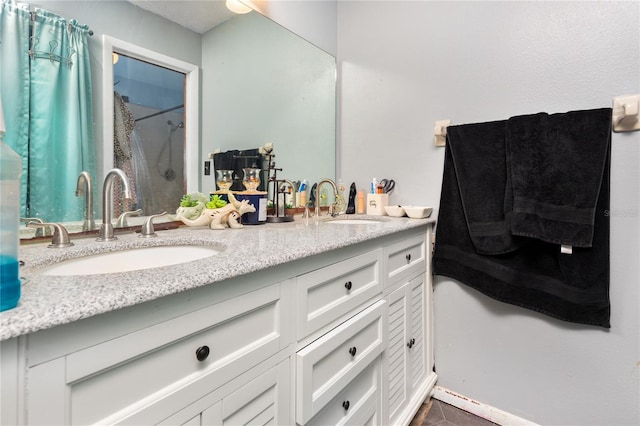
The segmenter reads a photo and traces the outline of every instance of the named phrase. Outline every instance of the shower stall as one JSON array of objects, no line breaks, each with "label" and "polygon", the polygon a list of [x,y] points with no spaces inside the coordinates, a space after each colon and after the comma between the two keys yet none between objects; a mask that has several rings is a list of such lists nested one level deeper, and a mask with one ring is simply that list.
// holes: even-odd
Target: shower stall
[{"label": "shower stall", "polygon": [[[123,98],[124,108],[129,111],[131,124],[128,138],[124,143],[130,145],[130,157],[125,156],[121,161],[123,169],[133,183],[135,193],[134,200],[122,201],[122,210],[132,210],[141,209],[144,216],[166,211],[171,214],[176,211],[182,197],[186,192],[185,173],[184,74],[128,57],[121,55],[114,67],[114,90]],[[116,150],[116,166],[120,166]]]}]

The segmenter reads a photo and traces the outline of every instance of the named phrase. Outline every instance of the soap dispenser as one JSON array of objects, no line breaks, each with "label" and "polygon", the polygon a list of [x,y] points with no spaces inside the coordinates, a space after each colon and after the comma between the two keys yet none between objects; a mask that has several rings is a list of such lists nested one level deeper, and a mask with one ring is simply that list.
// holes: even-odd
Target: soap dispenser
[{"label": "soap dispenser", "polygon": [[21,292],[18,263],[20,196],[20,177],[22,173],[22,159],[4,141],[5,125],[1,102],[0,105],[0,312],[17,307]]}]

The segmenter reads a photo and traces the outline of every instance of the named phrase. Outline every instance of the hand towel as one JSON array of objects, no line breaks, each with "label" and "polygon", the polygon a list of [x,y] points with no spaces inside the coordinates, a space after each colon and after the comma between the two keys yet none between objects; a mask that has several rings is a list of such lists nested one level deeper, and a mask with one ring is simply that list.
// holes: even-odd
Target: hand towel
[{"label": "hand towel", "polygon": [[513,234],[576,247],[591,247],[594,233],[594,217],[611,137],[611,108],[603,108],[549,115],[545,113],[512,117],[508,120],[506,141],[510,157],[513,194],[513,214],[511,218],[511,230]]},{"label": "hand towel", "polygon": [[468,230],[450,144],[447,143],[433,263],[434,274],[450,277],[495,299],[532,310],[564,321],[610,328],[609,277],[609,219],[606,213],[609,207],[609,143],[605,155],[604,168],[594,216],[594,230],[591,248],[574,247],[572,255],[562,254],[558,245],[530,238],[527,244],[509,253],[494,255],[479,254],[476,250]]},{"label": "hand towel", "polygon": [[505,143],[507,120],[491,122],[449,126],[447,130],[447,142],[457,181],[469,235],[477,252],[483,254],[499,254],[513,251],[525,244],[525,239],[511,234],[511,215],[513,200]]}]

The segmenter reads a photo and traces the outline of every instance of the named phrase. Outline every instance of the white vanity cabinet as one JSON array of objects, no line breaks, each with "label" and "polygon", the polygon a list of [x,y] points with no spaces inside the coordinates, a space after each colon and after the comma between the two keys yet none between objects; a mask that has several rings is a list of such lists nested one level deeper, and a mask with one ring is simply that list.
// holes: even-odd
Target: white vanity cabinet
[{"label": "white vanity cabinet", "polygon": [[431,329],[430,224],[425,224],[293,261],[148,302],[22,336],[2,343],[2,424],[56,425],[95,424],[239,425],[244,424],[305,425],[408,425],[435,383]]},{"label": "white vanity cabinet", "polygon": [[[156,424],[184,409],[187,405],[202,398],[251,368],[273,357],[289,344],[290,303],[287,299],[287,284],[277,283],[197,310],[43,362],[38,362],[38,354],[52,350],[41,345],[53,343],[49,337],[35,335],[29,343],[26,398],[27,420],[29,424]],[[100,333],[102,328],[108,328],[108,321],[95,332]]]}]

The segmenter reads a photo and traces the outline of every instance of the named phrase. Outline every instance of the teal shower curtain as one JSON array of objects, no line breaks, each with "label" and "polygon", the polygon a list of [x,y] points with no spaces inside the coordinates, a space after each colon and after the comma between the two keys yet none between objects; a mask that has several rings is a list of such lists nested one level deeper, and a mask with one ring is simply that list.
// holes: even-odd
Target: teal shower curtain
[{"label": "teal shower curtain", "polygon": [[0,94],[2,101],[6,127],[5,142],[23,158],[23,169],[21,177],[21,217],[26,216],[27,197],[29,138],[29,64],[30,60],[28,55],[29,45],[29,11],[26,6],[4,1],[0,4]]},{"label": "teal shower curtain", "polygon": [[[8,142],[24,158],[27,180],[24,216],[39,217],[51,223],[82,220],[83,206],[82,200],[75,196],[77,178],[82,171],[88,171],[92,176],[96,176],[90,61],[87,39],[88,27],[79,25],[75,20],[68,21],[48,11],[36,8],[31,18],[29,12],[14,3],[2,0],[2,57],[1,61],[2,97],[3,105],[28,105],[28,116],[23,112],[17,115],[15,126],[21,128],[28,126],[28,141],[26,149],[22,140],[14,142],[12,134]],[[28,86],[15,94],[10,91],[5,99],[5,75],[9,80],[20,79],[17,86]],[[5,22],[21,21],[12,25],[18,31],[27,30],[26,34],[8,34],[12,31],[9,27],[6,32],[10,38],[5,39]],[[13,38],[20,40],[6,57],[3,45],[13,43]],[[23,37],[27,39],[27,48],[25,51]],[[17,13],[6,13],[12,7]],[[29,18],[33,22],[29,34]],[[26,72],[23,64],[26,56],[27,63]],[[11,130],[7,123],[7,136]],[[21,97],[27,95],[27,102]]]}]

